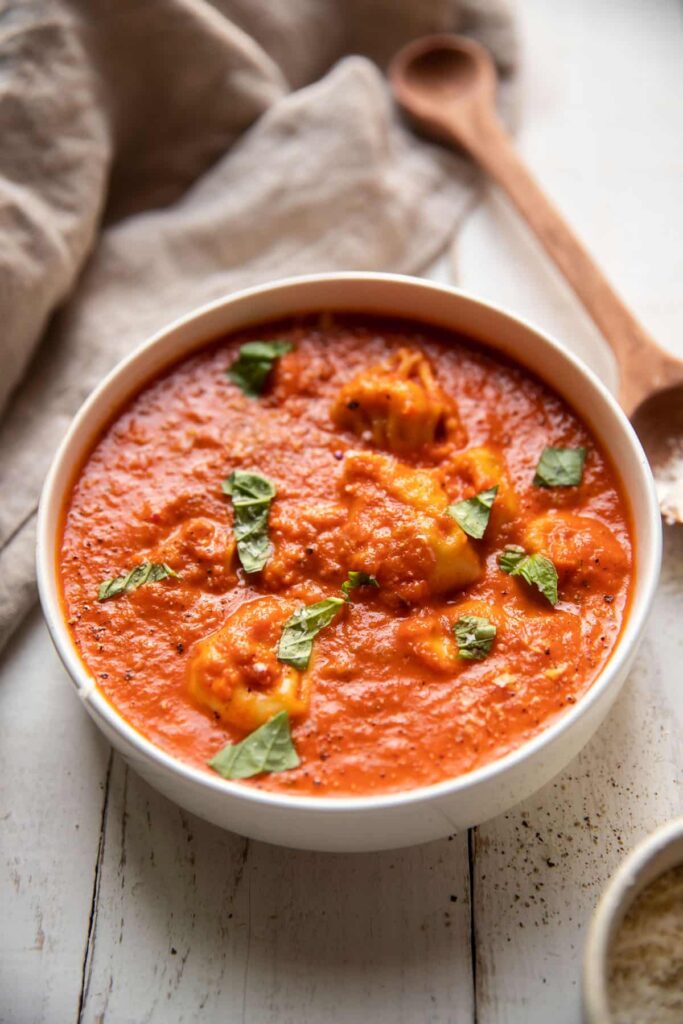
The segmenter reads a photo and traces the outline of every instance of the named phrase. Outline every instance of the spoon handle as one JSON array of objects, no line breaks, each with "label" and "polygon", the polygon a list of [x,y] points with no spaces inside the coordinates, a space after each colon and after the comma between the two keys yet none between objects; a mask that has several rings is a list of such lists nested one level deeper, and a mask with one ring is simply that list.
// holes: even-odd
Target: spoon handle
[{"label": "spoon handle", "polygon": [[517,153],[512,142],[495,115],[480,108],[472,111],[467,119],[448,119],[449,135],[466,149],[505,191],[563,274],[615,353],[620,367],[620,402],[629,415],[645,396],[664,386],[683,379],[683,365],[663,351],[649,336],[621,300],[589,253],[534,179]]}]

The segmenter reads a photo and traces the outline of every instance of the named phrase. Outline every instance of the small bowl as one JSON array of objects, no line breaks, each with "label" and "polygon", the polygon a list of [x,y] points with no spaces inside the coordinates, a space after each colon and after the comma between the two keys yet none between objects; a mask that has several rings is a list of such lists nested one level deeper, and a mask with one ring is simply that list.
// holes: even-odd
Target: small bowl
[{"label": "small bowl", "polygon": [[[187,809],[223,827],[251,837],[293,847],[337,851],[361,851],[394,848],[436,839],[490,819],[525,799],[561,771],[591,737],[615,700],[631,665],[652,601],[660,568],[661,524],[652,478],[643,450],[627,418],[597,377],[561,345],[522,320],[458,290],[422,280],[386,274],[352,272],[316,275],[281,281],[242,291],[206,306],[163,329],[123,361],[102,382],[78,412],[55,457],[45,483],[39,510],[37,560],[39,593],[48,628],[58,652],[88,712],[116,748],[155,787]],[[406,318],[460,332],[518,361],[543,378],[569,401],[603,444],[618,470],[630,499],[635,546],[635,579],[628,617],[612,655],[593,685],[575,705],[534,738],[503,758],[464,775],[431,786],[379,796],[335,798],[280,795],[225,781],[175,759],[138,733],[104,697],[77,652],[65,620],[58,569],[61,518],[73,481],[95,438],[126,400],[157,372],[217,336],[275,319],[324,310],[355,312]]]},{"label": "small bowl", "polygon": [[632,851],[610,881],[595,910],[585,944],[583,967],[583,1008],[585,1024],[610,1024],[613,1020],[609,1007],[608,990],[609,955],[612,942],[624,917],[639,894],[656,879],[669,870],[683,864],[683,818],[678,818],[663,826],[648,837]]}]

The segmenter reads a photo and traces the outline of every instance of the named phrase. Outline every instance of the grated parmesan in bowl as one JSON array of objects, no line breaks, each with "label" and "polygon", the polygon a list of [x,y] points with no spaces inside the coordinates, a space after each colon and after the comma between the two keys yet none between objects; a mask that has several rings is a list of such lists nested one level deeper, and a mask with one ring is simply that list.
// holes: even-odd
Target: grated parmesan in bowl
[{"label": "grated parmesan in bowl", "polygon": [[681,1024],[683,1020],[683,864],[657,877],[638,895],[616,931],[609,956],[608,977],[608,1001],[613,1024]]},{"label": "grated parmesan in bowl", "polygon": [[683,1024],[683,817],[663,826],[641,843],[626,859],[611,880],[598,904],[587,934],[583,967],[583,1007],[585,1024]]}]

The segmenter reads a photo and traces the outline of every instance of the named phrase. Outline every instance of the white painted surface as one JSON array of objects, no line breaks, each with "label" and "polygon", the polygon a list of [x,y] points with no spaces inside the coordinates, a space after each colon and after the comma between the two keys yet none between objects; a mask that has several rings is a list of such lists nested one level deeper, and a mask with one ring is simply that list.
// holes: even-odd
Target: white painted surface
[{"label": "white painted surface", "polygon": [[[36,613],[17,637],[0,670],[0,1021],[9,1023],[184,1021],[319,1024],[323,1021],[470,1024],[475,1020],[471,964],[468,837],[412,850],[350,857],[294,853],[238,839],[181,813],[114,759],[105,804],[108,752],[71,693]],[[683,533],[668,529],[665,540],[665,572],[649,634],[623,697],[592,743],[561,777],[518,810],[477,830],[472,839],[477,1024],[579,1024],[578,963],[585,924],[602,885],[626,848],[681,808],[680,781],[683,762]],[[520,7],[527,66],[520,145],[533,167],[654,335],[683,355],[683,101],[683,13],[676,0],[573,0],[526,0]],[[459,282],[527,316],[566,341],[600,372],[609,372],[609,358],[573,300],[498,196],[490,196],[468,222],[459,244]]]},{"label": "white painted surface", "polygon": [[9,1024],[71,1021],[75,1016],[80,994],[83,957],[91,909],[109,753],[105,740],[87,721],[76,697],[66,689],[64,676],[37,611],[17,637],[2,665],[0,680],[0,1020]]}]

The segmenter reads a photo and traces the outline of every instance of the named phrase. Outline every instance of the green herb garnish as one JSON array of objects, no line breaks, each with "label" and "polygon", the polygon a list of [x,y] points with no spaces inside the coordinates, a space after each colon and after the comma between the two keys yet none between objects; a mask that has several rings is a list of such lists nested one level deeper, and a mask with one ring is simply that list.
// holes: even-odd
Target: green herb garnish
[{"label": "green herb garnish", "polygon": [[497,630],[496,626],[483,617],[473,616],[461,616],[452,627],[458,645],[460,658],[468,660],[482,660],[490,653]]},{"label": "green herb garnish", "polygon": [[263,391],[268,377],[275,361],[292,349],[292,343],[285,341],[259,341],[248,342],[241,345],[238,358],[227,370],[228,377],[234,383],[249,397],[258,397]]},{"label": "green herb garnish", "polygon": [[556,448],[546,446],[543,451],[539,460],[532,483],[537,487],[563,487],[576,486],[581,483],[587,451],[586,447],[572,448]]},{"label": "green herb garnish", "polygon": [[349,595],[351,590],[365,586],[372,586],[379,589],[379,583],[375,577],[363,571],[349,570],[347,580],[342,583],[341,590],[345,595],[347,600],[350,600]]},{"label": "green herb garnish", "polygon": [[266,772],[275,773],[298,767],[300,760],[292,742],[288,712],[281,711],[238,743],[227,745],[208,762],[209,766],[226,779],[242,779]]},{"label": "green herb garnish", "polygon": [[236,469],[222,484],[223,492],[231,496],[234,510],[234,533],[237,543],[237,550],[241,565],[246,573],[254,573],[262,570],[267,562],[272,550],[268,535],[268,520],[271,503],[276,494],[276,487],[270,480],[258,474]]},{"label": "green herb garnish", "polygon": [[476,539],[481,539],[484,535],[489,521],[490,511],[498,490],[498,484],[468,499],[461,500],[447,507],[446,512],[455,520],[465,533]]},{"label": "green herb garnish", "polygon": [[284,623],[277,651],[278,661],[291,665],[301,671],[307,669],[312,652],[313,640],[320,630],[330,623],[341,606],[345,604],[345,599],[332,597],[301,608]]},{"label": "green herb garnish", "polygon": [[106,580],[99,586],[98,598],[100,602],[116,597],[123,593],[129,592],[136,589],[145,584],[162,580],[169,577],[178,577],[177,573],[164,563],[145,562],[131,569],[127,574]]},{"label": "green herb garnish", "polygon": [[558,601],[558,577],[556,569],[552,561],[542,554],[527,554],[522,547],[515,545],[508,545],[499,557],[498,564],[501,570],[513,576],[520,576],[528,583],[536,587],[554,607]]}]

